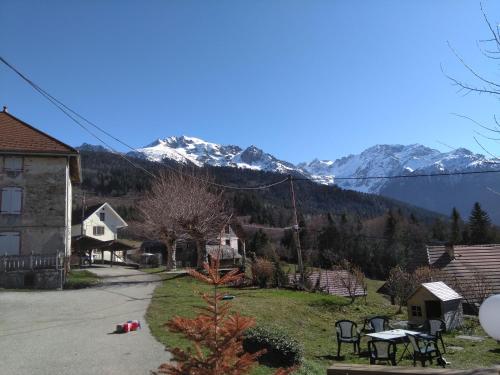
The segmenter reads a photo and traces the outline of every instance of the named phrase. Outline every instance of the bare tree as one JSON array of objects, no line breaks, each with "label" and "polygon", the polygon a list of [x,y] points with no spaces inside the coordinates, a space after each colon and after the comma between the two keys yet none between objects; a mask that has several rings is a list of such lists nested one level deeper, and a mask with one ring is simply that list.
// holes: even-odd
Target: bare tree
[{"label": "bare tree", "polygon": [[343,260],[340,264],[339,268],[341,273],[340,274],[340,279],[342,284],[347,291],[352,304],[354,302],[359,290],[362,290],[365,294],[367,288],[366,284],[365,275],[358,266],[352,263],[347,260]]},{"label": "bare tree", "polygon": [[398,304],[399,308],[398,313],[401,313],[403,304],[406,304],[407,300],[411,294],[414,290],[415,286],[412,275],[404,270],[400,265],[391,269],[386,283],[390,296],[394,298]]},{"label": "bare tree", "polygon": [[477,314],[479,311],[479,307],[484,301],[488,297],[493,294],[493,285],[490,279],[487,278],[483,272],[475,271],[470,276],[458,275],[454,275],[449,282],[454,289],[463,297],[466,304],[469,305]]},{"label": "bare tree", "polygon": [[151,233],[155,234],[165,242],[169,255],[169,262],[171,262],[175,251],[175,241],[180,238],[189,238],[196,242],[197,254],[197,267],[201,267],[207,259],[206,248],[206,242],[211,239],[216,239],[220,234],[221,229],[226,225],[229,219],[226,209],[226,205],[221,191],[215,189],[209,177],[186,171],[182,173],[163,173],[155,180],[150,191],[139,207],[144,220],[144,225]]},{"label": "bare tree", "polygon": [[[458,93],[462,93],[466,95],[471,93],[492,95],[496,97],[500,97],[500,82],[484,73],[480,72],[463,58],[453,47],[449,41],[447,45],[468,74],[470,79],[463,80],[450,75],[443,71],[445,75],[452,83],[458,89]],[[478,40],[477,44],[480,51],[485,58],[492,61],[492,65],[497,69],[497,60],[500,60],[500,27],[497,25],[493,25],[483,7],[482,3],[480,3],[480,8],[489,36],[485,39]],[[486,140],[499,142],[500,138],[500,122],[494,114],[493,117],[493,124],[487,126],[465,115],[457,114],[455,115],[470,121],[481,128],[481,131],[474,130],[475,134]],[[495,159],[492,163],[497,164],[499,157],[493,153],[475,136],[473,138],[478,145],[489,155]]]},{"label": "bare tree", "polygon": [[[493,79],[487,77],[483,74],[479,72],[466,62],[464,58],[452,47],[451,43],[448,44],[451,50],[463,67],[469,72],[472,81],[464,81],[448,75],[446,75],[460,91],[466,94],[472,93],[485,94],[500,96],[500,84]],[[498,26],[494,27],[483,8],[482,3],[480,3],[480,8],[489,33],[489,37],[478,41],[478,46],[481,52],[487,59],[496,60],[500,60],[500,30]]]}]

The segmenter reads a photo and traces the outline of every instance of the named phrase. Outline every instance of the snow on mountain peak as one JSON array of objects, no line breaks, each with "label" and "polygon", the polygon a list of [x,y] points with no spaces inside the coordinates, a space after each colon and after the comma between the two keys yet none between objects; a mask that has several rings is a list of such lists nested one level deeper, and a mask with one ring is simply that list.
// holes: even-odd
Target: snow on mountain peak
[{"label": "snow on mountain peak", "polygon": [[[449,152],[442,152],[419,144],[403,145],[396,145],[381,144],[370,147],[358,154],[349,155],[336,160],[323,160],[317,159],[295,165],[277,158],[254,145],[248,147],[244,149],[234,145],[224,145],[208,142],[199,138],[182,135],[158,139],[147,146],[138,150],[134,155],[157,161],[168,159],[187,164],[242,168],[283,173],[298,173],[314,180],[319,183],[330,185],[336,183],[343,188],[372,193],[379,193],[388,180],[380,179],[362,179],[366,177],[389,176],[417,173],[430,173],[463,170],[470,168],[476,168],[486,165],[491,162],[486,157],[463,148],[456,149]],[[334,180],[339,177],[360,177],[360,179],[346,180]]]}]

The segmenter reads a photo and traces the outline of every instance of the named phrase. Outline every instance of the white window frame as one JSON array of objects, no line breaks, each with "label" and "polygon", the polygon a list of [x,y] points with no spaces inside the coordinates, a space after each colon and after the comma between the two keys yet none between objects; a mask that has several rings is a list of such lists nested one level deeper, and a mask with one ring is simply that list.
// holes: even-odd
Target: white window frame
[{"label": "white window frame", "polygon": [[20,232],[0,232],[0,239],[5,236],[8,237],[13,237],[18,240],[17,241],[17,250],[15,249],[9,249],[9,251],[6,251],[6,249],[2,248],[1,239],[0,242],[0,256],[9,255],[18,255],[20,254],[21,246],[21,239]]},{"label": "white window frame", "polygon": [[[17,215],[21,214],[23,206],[23,188],[18,187],[7,186],[9,187],[4,187],[0,189],[0,214],[12,214]],[[19,200],[16,202],[14,202],[14,196],[17,196]]]},{"label": "white window frame", "polygon": [[[105,227],[103,226],[93,226],[93,235],[96,236],[103,236],[105,233]],[[102,228],[102,233],[101,231]]]}]

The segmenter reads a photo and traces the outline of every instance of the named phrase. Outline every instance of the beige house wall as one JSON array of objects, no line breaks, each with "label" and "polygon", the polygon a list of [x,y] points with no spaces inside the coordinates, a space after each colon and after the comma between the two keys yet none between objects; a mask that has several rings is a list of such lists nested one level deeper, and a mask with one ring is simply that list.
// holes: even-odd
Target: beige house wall
[{"label": "beige house wall", "polygon": [[3,168],[4,158],[10,155],[0,154],[0,188],[7,187],[18,187],[23,189],[21,214],[0,214],[0,232],[20,232],[20,255],[39,254],[54,254],[62,251],[69,255],[70,251],[71,235],[70,229],[72,197],[71,192],[71,182],[69,177],[68,156],[37,156],[23,155],[23,170],[19,172],[12,172],[6,173]]}]

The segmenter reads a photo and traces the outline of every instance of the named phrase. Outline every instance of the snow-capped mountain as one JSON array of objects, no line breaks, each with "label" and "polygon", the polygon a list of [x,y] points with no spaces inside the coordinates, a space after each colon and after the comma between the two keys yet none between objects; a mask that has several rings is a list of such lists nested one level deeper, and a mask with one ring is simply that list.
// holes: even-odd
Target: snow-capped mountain
[{"label": "snow-capped mountain", "polygon": [[137,152],[129,153],[135,156],[144,157],[152,161],[161,161],[166,159],[170,159],[185,164],[191,163],[197,166],[210,165],[210,166],[233,167],[282,173],[299,172],[301,171],[292,164],[278,159],[272,155],[267,153],[253,145],[245,149],[232,145],[222,145],[205,141],[199,138],[184,136],[174,136],[163,139],[159,139],[143,148],[138,149]]},{"label": "snow-capped mountain", "polygon": [[379,193],[389,181],[382,179],[352,180],[342,180],[341,177],[366,177],[389,176],[418,173],[437,173],[450,172],[489,166],[492,162],[481,154],[475,154],[463,148],[444,153],[418,144],[408,145],[377,145],[367,149],[359,154],[347,156],[333,161],[316,159],[309,163],[298,164],[301,168],[319,182],[327,184],[334,182],[342,188],[371,193]]},{"label": "snow-capped mountain", "polygon": [[371,193],[379,193],[390,181],[382,179],[345,180],[341,178],[389,176],[417,173],[434,173],[455,171],[488,166],[491,161],[481,154],[475,154],[463,148],[444,153],[437,150],[419,144],[407,145],[377,145],[369,148],[359,154],[351,155],[335,160],[321,160],[315,159],[308,163],[293,164],[279,159],[253,145],[245,149],[234,145],[224,145],[208,142],[198,138],[185,136],[174,136],[157,140],[131,154],[140,157],[144,157],[152,161],[161,161],[167,159],[186,164],[234,167],[281,173],[299,173],[320,183],[329,185],[336,184],[342,188]]}]

